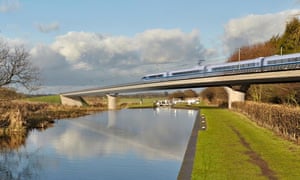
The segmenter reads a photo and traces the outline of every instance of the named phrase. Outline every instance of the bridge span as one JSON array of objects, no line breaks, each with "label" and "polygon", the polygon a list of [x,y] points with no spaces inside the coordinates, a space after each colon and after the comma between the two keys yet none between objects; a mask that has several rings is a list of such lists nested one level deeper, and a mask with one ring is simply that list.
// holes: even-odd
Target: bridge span
[{"label": "bridge span", "polygon": [[133,83],[127,84],[122,84],[113,86],[109,86],[91,89],[86,89],[78,91],[68,92],[60,94],[61,98],[62,104],[70,105],[74,105],[81,106],[82,104],[80,100],[82,96],[87,96],[108,95],[108,109],[116,109],[116,98],[117,94],[122,93],[139,92],[146,91],[161,90],[182,89],[189,88],[212,87],[222,86],[226,87],[225,89],[228,94],[228,107],[231,108],[231,103],[235,101],[244,101],[245,97],[245,92],[236,91],[230,88],[235,85],[248,86],[252,84],[281,83],[300,82],[300,69],[297,70],[289,70],[283,71],[265,72],[233,74],[203,77],[192,77],[184,79],[177,79],[167,78],[160,81],[141,81]]}]

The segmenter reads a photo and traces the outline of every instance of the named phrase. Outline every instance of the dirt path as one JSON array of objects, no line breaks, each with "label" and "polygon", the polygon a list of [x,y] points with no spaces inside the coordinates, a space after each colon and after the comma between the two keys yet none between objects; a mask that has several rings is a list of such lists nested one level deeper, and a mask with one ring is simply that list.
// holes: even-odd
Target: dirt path
[{"label": "dirt path", "polygon": [[236,133],[239,138],[242,145],[246,148],[247,148],[247,151],[244,153],[250,157],[250,162],[256,165],[261,169],[262,175],[266,177],[271,180],[277,180],[276,173],[272,170],[269,167],[267,162],[261,158],[261,156],[253,150],[250,146],[250,145],[244,138],[240,133],[238,130],[233,127],[230,128]]}]

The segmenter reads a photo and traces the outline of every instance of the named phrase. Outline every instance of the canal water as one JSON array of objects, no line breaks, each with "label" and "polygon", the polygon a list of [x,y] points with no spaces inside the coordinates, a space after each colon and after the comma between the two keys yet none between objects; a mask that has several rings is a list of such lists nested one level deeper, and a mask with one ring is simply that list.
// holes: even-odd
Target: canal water
[{"label": "canal water", "polygon": [[[160,179],[176,179],[182,162],[185,151],[197,112],[192,110],[183,110],[163,108],[161,109],[145,109],[110,111],[73,119],[60,120],[55,123],[54,127],[41,131],[36,130],[29,132],[25,137],[8,137],[5,143],[1,142],[0,167],[0,179],[29,179],[58,180],[75,179],[94,180],[127,179],[131,180],[140,179],[149,179],[153,180]],[[2,137],[0,141],[5,140]]]}]

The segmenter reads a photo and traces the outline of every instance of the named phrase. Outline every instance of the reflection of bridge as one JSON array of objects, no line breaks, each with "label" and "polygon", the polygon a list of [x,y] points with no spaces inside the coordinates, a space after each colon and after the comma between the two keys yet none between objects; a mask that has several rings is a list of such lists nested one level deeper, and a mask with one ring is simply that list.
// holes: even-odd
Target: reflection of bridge
[{"label": "reflection of bridge", "polygon": [[[218,86],[225,86],[225,89],[228,94],[228,100],[229,108],[231,107],[231,103],[235,101],[244,101],[245,95],[243,91],[247,90],[250,84],[280,83],[295,82],[300,82],[300,70],[288,70],[286,71],[267,72],[263,72],[244,74],[234,74],[217,76],[203,77],[196,77],[184,79],[170,79],[162,81],[142,81],[135,83],[128,84],[124,84],[93,89],[87,89],[79,91],[70,92],[61,94],[61,99],[63,104],[72,105],[82,105],[80,100],[81,96],[85,96],[108,95],[108,105],[109,109],[116,109],[116,98],[118,93],[138,92],[143,91],[161,90],[165,90],[187,88],[211,87]],[[241,91],[236,91],[231,88],[229,88],[235,85],[241,85]]]}]

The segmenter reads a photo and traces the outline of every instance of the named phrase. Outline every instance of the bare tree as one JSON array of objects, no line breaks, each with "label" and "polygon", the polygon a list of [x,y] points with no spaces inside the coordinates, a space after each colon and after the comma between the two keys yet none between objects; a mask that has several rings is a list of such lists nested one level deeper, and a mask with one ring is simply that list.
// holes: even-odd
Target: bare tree
[{"label": "bare tree", "polygon": [[18,47],[16,46],[12,48],[5,43],[0,43],[0,87],[13,84],[18,84],[23,86],[27,89],[32,90],[38,86],[39,82],[39,69],[32,64],[30,60],[30,55],[25,49],[23,46]]}]

